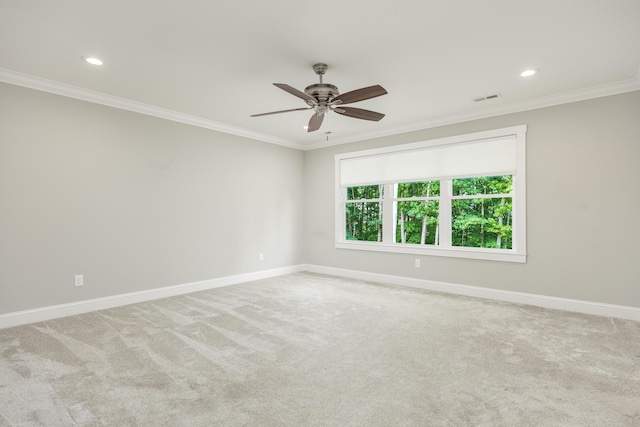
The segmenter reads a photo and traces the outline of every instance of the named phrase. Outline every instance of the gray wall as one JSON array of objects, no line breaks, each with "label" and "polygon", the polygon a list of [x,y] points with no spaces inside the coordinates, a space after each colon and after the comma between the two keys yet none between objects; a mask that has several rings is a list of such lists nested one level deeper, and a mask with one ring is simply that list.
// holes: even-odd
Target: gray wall
[{"label": "gray wall", "polygon": [[[640,90],[629,93],[458,124],[305,152],[306,199],[305,260],[310,264],[544,295],[640,307],[640,172]],[[334,154],[431,139],[505,127],[527,124],[527,216],[528,262],[523,264],[347,250],[334,248]],[[414,258],[422,258],[422,268],[414,268]]]},{"label": "gray wall", "polygon": [[[10,85],[0,83],[0,313],[4,313],[287,266],[302,263],[640,307],[640,227],[634,225],[640,211],[640,119],[640,91],[305,152]],[[517,125],[528,124],[528,260],[527,264],[425,257],[420,268],[413,267],[416,256],[334,249],[334,154]],[[73,274],[85,274],[85,287],[74,288]],[[265,253],[265,262],[258,262],[258,253]]]},{"label": "gray wall", "polygon": [[[301,255],[303,220],[303,152],[125,111],[6,84],[0,84],[0,313],[4,313],[299,264],[303,261]],[[75,288],[73,280],[75,274],[85,274],[85,287]],[[258,253],[265,253],[265,262],[259,262]]]}]

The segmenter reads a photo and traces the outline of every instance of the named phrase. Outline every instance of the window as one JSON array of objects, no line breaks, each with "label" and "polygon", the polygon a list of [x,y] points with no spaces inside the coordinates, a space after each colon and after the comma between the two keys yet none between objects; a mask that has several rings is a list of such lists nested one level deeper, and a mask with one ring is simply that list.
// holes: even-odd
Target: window
[{"label": "window", "polygon": [[395,242],[406,244],[438,244],[439,193],[440,181],[426,181],[424,182],[398,183],[393,185],[394,198],[393,202],[394,218]]},{"label": "window", "polygon": [[509,175],[492,177],[478,177],[452,180],[452,187],[453,191],[451,215],[452,225],[452,246],[506,249],[512,249],[512,185],[513,177]]},{"label": "window", "polygon": [[526,262],[525,147],[526,125],[510,128],[345,154],[336,155],[336,248],[355,249],[519,262]]},{"label": "window", "polygon": [[347,240],[382,242],[382,205],[383,185],[351,187],[347,188],[347,197],[345,209],[346,213],[346,223],[345,234]]}]

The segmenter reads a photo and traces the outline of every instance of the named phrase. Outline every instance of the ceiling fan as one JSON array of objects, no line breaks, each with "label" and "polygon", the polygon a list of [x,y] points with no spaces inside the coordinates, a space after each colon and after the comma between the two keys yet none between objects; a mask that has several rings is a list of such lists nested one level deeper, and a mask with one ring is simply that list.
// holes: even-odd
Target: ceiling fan
[{"label": "ceiling fan", "polygon": [[310,106],[305,108],[298,108],[251,115],[253,117],[313,109],[314,113],[309,122],[306,132],[312,132],[319,129],[327,112],[332,111],[345,116],[366,120],[375,121],[381,120],[385,115],[377,112],[363,109],[343,106],[343,105],[361,101],[387,94],[386,90],[380,85],[371,86],[340,94],[336,86],[323,82],[323,77],[328,67],[325,63],[313,64],[313,70],[319,77],[320,82],[307,86],[303,92],[296,89],[286,84],[274,83],[274,85],[287,92],[304,100]]}]

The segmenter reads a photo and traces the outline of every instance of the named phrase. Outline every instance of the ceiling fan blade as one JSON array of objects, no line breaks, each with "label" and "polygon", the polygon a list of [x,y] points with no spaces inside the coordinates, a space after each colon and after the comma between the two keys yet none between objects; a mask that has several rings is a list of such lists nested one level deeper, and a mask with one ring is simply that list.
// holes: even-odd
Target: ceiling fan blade
[{"label": "ceiling fan blade", "polygon": [[274,85],[287,92],[306,101],[309,101],[313,103],[313,104],[317,104],[317,100],[311,96],[290,86],[286,84],[277,83],[273,83]]},{"label": "ceiling fan blade", "polygon": [[308,124],[307,132],[311,132],[315,131],[319,129],[323,121],[324,117],[324,113],[318,114],[319,113],[314,113],[311,118]]},{"label": "ceiling fan blade", "polygon": [[270,112],[257,114],[252,115],[249,117],[256,117],[268,115],[283,113],[287,112],[298,111],[307,110],[312,108],[313,107],[309,107],[307,108],[299,108],[284,110]]},{"label": "ceiling fan blade", "polygon": [[336,113],[350,117],[366,120],[375,121],[379,121],[386,115],[384,114],[368,110],[350,107],[343,107],[341,106],[334,109]]},{"label": "ceiling fan blade", "polygon": [[377,85],[367,87],[347,92],[343,94],[337,96],[332,99],[330,103],[336,103],[336,101],[340,101],[340,105],[352,103],[368,99],[387,94],[387,92],[381,85]]}]

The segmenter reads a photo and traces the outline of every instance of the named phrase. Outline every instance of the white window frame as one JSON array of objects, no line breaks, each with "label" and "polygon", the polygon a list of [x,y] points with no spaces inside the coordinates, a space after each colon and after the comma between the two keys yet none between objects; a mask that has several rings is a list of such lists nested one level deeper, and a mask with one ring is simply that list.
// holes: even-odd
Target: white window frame
[{"label": "white window frame", "polygon": [[[374,251],[420,255],[525,263],[527,258],[526,247],[526,125],[512,127],[388,147],[335,155],[335,247],[339,249]],[[513,220],[512,249],[504,249],[461,247],[451,246],[451,200],[461,197],[451,195],[451,179],[440,179],[441,185],[440,192],[449,196],[440,198],[439,211],[449,213],[440,216],[440,245],[420,245],[395,243],[395,233],[393,226],[393,184],[385,183],[383,203],[383,242],[371,242],[346,240],[345,208],[346,189],[340,186],[340,169],[342,161],[362,157],[401,153],[405,151],[505,137],[511,136],[516,138],[515,151],[516,172],[513,176],[512,191]],[[477,195],[470,198],[485,198],[493,195]]]}]

